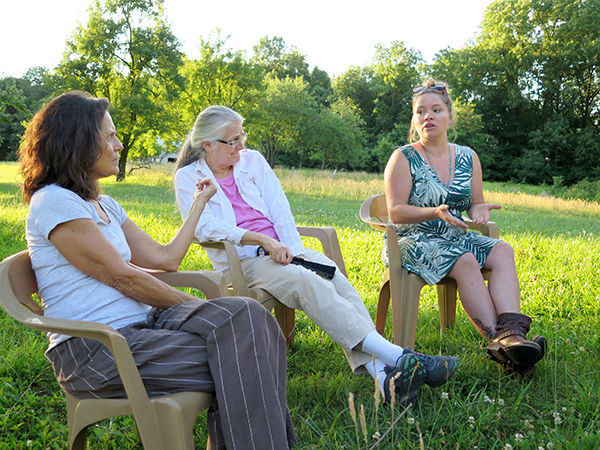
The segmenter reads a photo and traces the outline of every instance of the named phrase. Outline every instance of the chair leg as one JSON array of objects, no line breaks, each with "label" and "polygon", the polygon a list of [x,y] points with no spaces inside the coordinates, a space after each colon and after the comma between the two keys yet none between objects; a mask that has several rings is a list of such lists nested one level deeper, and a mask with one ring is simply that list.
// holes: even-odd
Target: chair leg
[{"label": "chair leg", "polygon": [[457,295],[457,285],[437,285],[440,320],[440,328],[443,329],[453,327],[455,322]]},{"label": "chair leg", "polygon": [[274,307],[275,315],[277,321],[281,329],[283,334],[286,339],[286,343],[288,347],[292,346],[294,342],[296,329],[295,326],[295,309],[287,307],[287,305],[279,304]]},{"label": "chair leg", "polygon": [[87,446],[87,426],[86,428],[81,429],[73,439],[70,435],[68,439],[72,440],[70,443],[70,450],[86,450]]},{"label": "chair leg", "polygon": [[390,299],[390,286],[389,273],[387,270],[386,272],[382,286],[380,290],[379,297],[376,314],[376,319],[375,323],[377,332],[382,335],[384,334],[386,320],[389,307]]},{"label": "chair leg", "polygon": [[414,348],[416,336],[416,332],[420,294],[422,287],[426,284],[422,278],[417,275],[402,271],[400,283],[392,283],[392,308],[394,327],[394,342],[399,345],[405,348]]}]

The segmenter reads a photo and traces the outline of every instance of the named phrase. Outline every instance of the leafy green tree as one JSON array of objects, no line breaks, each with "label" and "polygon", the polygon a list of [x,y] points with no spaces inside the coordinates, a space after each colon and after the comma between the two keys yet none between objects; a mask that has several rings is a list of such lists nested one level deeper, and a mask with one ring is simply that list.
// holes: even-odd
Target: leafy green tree
[{"label": "leafy green tree", "polygon": [[300,53],[294,45],[289,50],[282,37],[276,36],[270,39],[266,36],[259,40],[259,43],[253,47],[254,54],[252,61],[263,68],[268,73],[272,73],[280,79],[301,77],[307,82],[310,73],[305,56]]},{"label": "leafy green tree", "polygon": [[81,89],[109,99],[113,107],[111,112],[124,148],[120,153],[118,181],[124,179],[128,157],[143,157],[155,153],[156,147],[147,144],[180,125],[181,119],[179,112],[172,104],[185,84],[178,70],[182,63],[182,55],[179,50],[179,42],[172,33],[163,12],[163,0],[107,0],[103,3],[96,1],[88,8],[89,19],[86,25],[79,24],[67,43],[63,59],[56,70],[60,90]]},{"label": "leafy green tree", "polygon": [[254,54],[251,61],[263,69],[266,73],[271,74],[280,79],[301,77],[304,81],[308,83],[307,90],[316,100],[319,105],[326,107],[330,105],[329,101],[333,91],[331,85],[331,80],[327,72],[315,67],[310,71],[306,56],[300,53],[295,46],[288,48],[282,37],[276,36],[270,39],[266,36],[259,40],[259,43],[253,47]]},{"label": "leafy green tree", "polygon": [[311,160],[319,162],[321,170],[330,165],[337,169],[341,167],[352,169],[359,165],[364,143],[363,133],[360,127],[360,120],[346,104],[340,102],[335,104],[330,108],[325,108],[320,111],[314,123],[311,136],[312,142],[310,153]]},{"label": "leafy green tree", "polygon": [[[600,2],[584,0],[497,0],[490,5],[486,11],[479,36],[462,49],[441,51],[434,64],[433,71],[439,77],[449,81],[458,95],[475,104],[475,110],[482,118],[486,132],[497,139],[499,157],[492,161],[491,172],[496,179],[532,180],[539,183],[548,181],[551,177],[561,176],[568,185],[588,176],[595,177],[595,165],[589,162],[598,160],[598,149],[580,138],[585,136],[595,142],[600,134],[600,74],[597,62],[600,58],[600,30],[597,26],[600,20]],[[568,142],[568,146],[559,146],[560,151],[553,150],[547,143]],[[582,142],[587,151],[580,157],[579,149]]]},{"label": "leafy green tree", "polygon": [[208,39],[200,38],[200,59],[196,60],[186,59],[180,73],[188,81],[180,98],[185,126],[190,128],[199,112],[210,105],[224,105],[236,110],[245,115],[251,112],[256,106],[264,90],[264,71],[247,61],[241,51],[234,51],[226,46],[229,36],[223,39],[218,28],[210,35]]},{"label": "leafy green tree", "polygon": [[352,66],[346,72],[335,78],[332,84],[335,101],[344,103],[357,114],[363,125],[367,139],[372,140],[372,136],[376,126],[375,110],[378,93],[380,89],[379,85],[380,81],[376,76],[372,66],[364,67]]},{"label": "leafy green tree", "polygon": [[47,69],[37,67],[31,69],[21,78],[7,77],[0,80],[0,160],[16,160],[18,148],[27,123],[52,92],[51,83]]},{"label": "leafy green tree", "polygon": [[412,89],[421,83],[422,74],[418,69],[424,62],[420,54],[412,49],[407,49],[402,42],[394,41],[389,47],[385,47],[381,44],[377,45],[373,62],[374,75],[380,80],[378,84],[379,90],[375,104],[374,113],[376,120],[376,131],[377,135],[391,132],[397,123],[406,122],[412,116]]},{"label": "leafy green tree", "polygon": [[281,153],[288,151],[298,155],[306,145],[311,142],[310,132],[317,117],[317,103],[307,90],[306,85],[302,78],[290,78],[280,79],[270,75],[266,80],[266,91],[264,96],[260,101],[254,114],[249,116],[247,124],[250,144],[262,151],[271,166],[276,164]]}]

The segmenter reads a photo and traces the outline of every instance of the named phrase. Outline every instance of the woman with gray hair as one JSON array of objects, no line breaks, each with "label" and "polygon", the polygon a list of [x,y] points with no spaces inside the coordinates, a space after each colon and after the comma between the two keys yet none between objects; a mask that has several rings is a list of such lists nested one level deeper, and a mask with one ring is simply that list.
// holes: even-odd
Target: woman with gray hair
[{"label": "woman with gray hair", "polygon": [[[243,117],[231,109],[221,106],[211,106],[200,113],[179,155],[174,181],[178,206],[184,218],[190,209],[194,187],[198,179],[207,178],[215,180],[217,192],[206,205],[196,228],[195,235],[199,241],[227,240],[236,245],[248,286],[266,290],[288,307],[301,310],[343,348],[352,369],[356,372],[367,370],[378,382],[386,401],[391,402],[389,382],[394,379],[396,396],[401,402],[416,397],[416,390],[424,383],[433,386],[441,386],[454,374],[457,360],[451,357],[423,355],[390,343],[376,332],[372,319],[358,293],[338,270],[330,281],[300,266],[289,263],[296,257],[331,266],[336,264],[321,253],[303,246],[287,199],[276,176],[265,159],[259,152],[243,148],[247,135],[243,130]],[[208,255],[216,269],[229,275],[224,250],[207,249]],[[258,256],[260,247],[265,250],[265,256]]]}]

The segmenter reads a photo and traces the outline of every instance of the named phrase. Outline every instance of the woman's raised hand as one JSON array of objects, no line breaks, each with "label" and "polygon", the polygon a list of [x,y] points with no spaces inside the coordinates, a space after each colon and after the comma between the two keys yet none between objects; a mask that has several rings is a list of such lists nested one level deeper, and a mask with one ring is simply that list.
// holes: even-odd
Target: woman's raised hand
[{"label": "woman's raised hand", "polygon": [[455,218],[449,211],[449,205],[443,204],[436,208],[436,214],[438,218],[450,224],[464,229],[468,229],[468,226],[462,221]]},{"label": "woman's raised hand", "polygon": [[203,178],[198,180],[197,185],[196,183],[197,189],[194,195],[194,201],[198,197],[203,200],[206,204],[217,191],[217,188],[214,181],[210,178]]},{"label": "woman's raised hand", "polygon": [[488,222],[490,217],[490,211],[493,209],[501,209],[501,206],[496,204],[479,203],[479,204],[472,205],[468,212],[471,219],[474,223],[479,224],[484,224]]}]

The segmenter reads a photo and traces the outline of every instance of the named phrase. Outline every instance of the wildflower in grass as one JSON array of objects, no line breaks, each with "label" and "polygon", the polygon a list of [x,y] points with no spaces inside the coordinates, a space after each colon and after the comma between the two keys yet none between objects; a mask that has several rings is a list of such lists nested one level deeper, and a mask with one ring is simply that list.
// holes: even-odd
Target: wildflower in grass
[{"label": "wildflower in grass", "polygon": [[553,450],[555,446],[554,445],[552,442],[548,442],[546,446],[546,449],[549,450]]},{"label": "wildflower in grass", "polygon": [[415,423],[415,419],[413,417],[409,417],[407,420],[407,422],[409,425],[413,425]]},{"label": "wildflower in grass", "polygon": [[446,392],[442,392],[441,394],[441,398],[444,400],[448,399],[449,397],[448,393]]},{"label": "wildflower in grass", "polygon": [[507,443],[503,448],[503,450],[513,450],[513,449],[512,445]]},{"label": "wildflower in grass", "polygon": [[468,421],[470,427],[474,429],[475,419],[473,416],[469,416]]},{"label": "wildflower in grass", "polygon": [[555,425],[560,425],[562,422],[562,418],[561,420],[560,414],[559,412],[555,412],[553,413]]},{"label": "wildflower in grass", "polygon": [[519,432],[515,434],[515,440],[518,442],[522,442],[524,438],[523,434]]},{"label": "wildflower in grass", "polygon": [[504,400],[502,399],[498,399],[498,405],[502,407],[504,406]]},{"label": "wildflower in grass", "polygon": [[565,412],[567,411],[567,407],[562,407],[562,411]]},{"label": "wildflower in grass", "polygon": [[381,435],[379,431],[375,431],[375,432],[372,436],[372,438],[376,441],[378,441],[381,437]]}]

